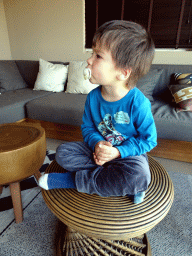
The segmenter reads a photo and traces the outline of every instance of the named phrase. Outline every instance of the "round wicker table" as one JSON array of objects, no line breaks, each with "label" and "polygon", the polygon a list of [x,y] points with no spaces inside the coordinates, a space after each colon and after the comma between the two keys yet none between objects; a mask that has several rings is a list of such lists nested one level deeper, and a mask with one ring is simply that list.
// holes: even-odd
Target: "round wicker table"
[{"label": "round wicker table", "polygon": [[23,219],[22,204],[20,186],[20,181],[29,177],[33,175],[38,179],[41,175],[39,170],[43,163],[46,155],[46,144],[45,133],[44,129],[40,126],[29,124],[16,123],[10,124],[0,125],[0,192],[1,194],[4,185],[9,185],[12,199],[15,218],[16,223],[20,223]]},{"label": "round wicker table", "polygon": [[[157,162],[156,160],[149,156],[149,161],[152,178],[144,200],[141,204],[133,204],[128,197],[101,197],[97,195],[92,195],[81,193],[74,189],[64,189],[42,190],[43,197],[47,205],[54,214],[61,220],[63,227],[63,231],[58,239],[57,252],[57,256],[68,255],[119,255],[151,255],[150,245],[147,238],[146,233],[162,220],[168,212],[172,204],[174,196],[174,190],[172,182],[168,174],[162,165]],[[47,173],[56,172],[62,172],[65,170],[58,165],[56,161],[53,161],[46,171]]]}]

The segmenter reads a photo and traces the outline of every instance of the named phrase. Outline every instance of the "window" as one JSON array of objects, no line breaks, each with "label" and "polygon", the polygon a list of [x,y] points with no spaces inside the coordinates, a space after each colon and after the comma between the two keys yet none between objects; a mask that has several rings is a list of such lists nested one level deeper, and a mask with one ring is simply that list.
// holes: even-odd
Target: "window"
[{"label": "window", "polygon": [[192,0],[112,0],[114,1],[106,0],[85,0],[85,8],[86,30],[86,48],[91,48],[93,35],[96,29],[105,22],[110,20],[119,19],[129,20],[137,22],[144,26],[151,34],[157,48],[192,48]]}]

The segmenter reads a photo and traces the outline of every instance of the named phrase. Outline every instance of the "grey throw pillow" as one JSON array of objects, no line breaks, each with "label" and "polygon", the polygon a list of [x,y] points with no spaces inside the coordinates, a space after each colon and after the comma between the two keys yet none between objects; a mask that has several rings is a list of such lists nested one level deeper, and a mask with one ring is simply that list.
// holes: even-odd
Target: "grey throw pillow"
[{"label": "grey throw pillow", "polygon": [[1,81],[0,83],[0,93],[7,91],[5,90],[6,89],[1,86]]},{"label": "grey throw pillow", "polygon": [[16,64],[14,61],[10,60],[1,60],[0,63],[0,92],[10,91],[18,89],[26,88],[27,86],[27,85],[20,74]]},{"label": "grey throw pillow", "polygon": [[143,93],[150,101],[153,100],[153,93],[155,88],[158,84],[160,78],[163,71],[163,69],[155,69],[151,70],[137,82],[137,88],[141,90]]}]

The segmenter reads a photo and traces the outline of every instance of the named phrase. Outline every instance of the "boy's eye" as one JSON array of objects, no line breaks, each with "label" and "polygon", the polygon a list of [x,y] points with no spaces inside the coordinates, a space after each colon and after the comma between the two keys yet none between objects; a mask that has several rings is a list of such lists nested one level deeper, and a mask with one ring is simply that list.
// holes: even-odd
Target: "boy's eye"
[{"label": "boy's eye", "polygon": [[103,58],[98,54],[96,54],[97,59]]},{"label": "boy's eye", "polygon": [[93,56],[97,59],[102,59],[102,56],[98,53],[95,51],[93,51],[92,56]]}]

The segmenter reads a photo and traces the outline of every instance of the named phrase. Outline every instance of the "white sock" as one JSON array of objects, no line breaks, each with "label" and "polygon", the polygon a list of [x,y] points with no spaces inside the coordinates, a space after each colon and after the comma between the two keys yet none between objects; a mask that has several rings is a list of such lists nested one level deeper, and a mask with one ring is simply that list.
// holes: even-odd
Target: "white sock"
[{"label": "white sock", "polygon": [[50,189],[48,187],[48,174],[45,174],[41,176],[38,182],[38,185],[42,188],[46,190]]}]

